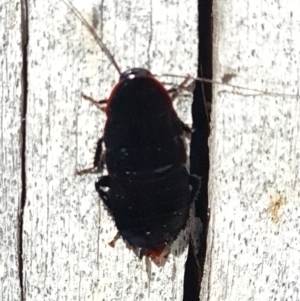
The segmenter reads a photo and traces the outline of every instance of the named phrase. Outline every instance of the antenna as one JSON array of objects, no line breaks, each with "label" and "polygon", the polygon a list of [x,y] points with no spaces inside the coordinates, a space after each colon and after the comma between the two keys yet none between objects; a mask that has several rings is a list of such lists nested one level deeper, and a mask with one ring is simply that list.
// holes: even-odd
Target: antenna
[{"label": "antenna", "polygon": [[120,67],[118,65],[115,60],[113,55],[112,54],[106,46],[101,39],[96,33],[94,29],[83,16],[78,10],[72,3],[70,0],[62,0],[70,9],[75,15],[83,24],[89,31],[92,35],[97,43],[101,48],[111,62],[114,66],[120,75],[122,74]]},{"label": "antenna", "polygon": [[[120,76],[122,74],[121,70],[112,54],[102,40],[97,34],[94,29],[83,16],[70,0],[62,0],[89,31],[92,35],[97,43],[113,65],[116,69]],[[239,86],[228,83],[227,80],[221,81],[217,81],[210,79],[199,77],[194,77],[185,75],[185,76],[181,75],[167,74],[163,74],[154,76],[161,77],[166,76],[170,77],[181,78],[186,78],[188,77],[192,79],[197,81],[209,83],[217,85],[226,86],[256,93],[268,95],[272,96],[291,97],[297,98],[300,96],[297,94],[286,94],[266,91],[262,91],[262,90],[244,87]],[[150,45],[151,43],[151,37],[150,39]],[[231,77],[235,77],[232,74]],[[230,81],[230,76],[229,79]]]},{"label": "antenna", "polygon": [[287,94],[274,92],[266,91],[258,89],[253,88],[249,88],[228,83],[229,82],[223,81],[216,81],[214,80],[201,77],[194,77],[189,75],[185,75],[167,74],[157,75],[155,74],[156,77],[170,77],[186,79],[189,78],[193,80],[208,83],[215,85],[227,86],[228,87],[235,88],[241,90],[257,93],[257,95],[266,95],[273,96],[298,98],[300,96],[297,94]]}]

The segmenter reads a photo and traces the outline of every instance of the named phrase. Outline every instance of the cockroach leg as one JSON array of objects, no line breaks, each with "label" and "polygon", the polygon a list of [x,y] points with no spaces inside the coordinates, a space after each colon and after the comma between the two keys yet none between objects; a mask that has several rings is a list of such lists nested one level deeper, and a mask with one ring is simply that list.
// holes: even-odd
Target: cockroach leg
[{"label": "cockroach leg", "polygon": [[184,123],[182,121],[182,125],[183,131],[189,134],[191,134],[193,131],[193,129]]},{"label": "cockroach leg", "polygon": [[191,78],[188,74],[181,83],[176,87],[172,87],[171,89],[167,90],[170,95],[171,93],[171,96],[173,100],[178,97],[179,93],[183,90],[187,90],[190,91],[194,89],[194,81],[188,85],[187,84],[191,79]]},{"label": "cockroach leg", "polygon": [[84,169],[79,171],[76,171],[76,175],[80,175],[81,177],[81,175],[90,174],[98,173],[98,172],[95,167],[91,167],[91,168]]},{"label": "cockroach leg", "polygon": [[97,108],[98,108],[103,111],[105,112],[106,109],[107,99],[99,100],[94,100],[92,97],[85,95],[82,91],[81,96],[81,97],[89,101],[93,104],[97,106]]},{"label": "cockroach leg", "polygon": [[107,176],[101,176],[96,184],[96,190],[103,188],[101,187],[109,188],[110,186],[109,176],[105,175]]},{"label": "cockroach leg", "polygon": [[97,182],[95,184],[96,191],[98,192],[105,205],[110,209],[110,203],[109,199],[108,192],[103,189],[104,188],[109,188],[110,186],[109,176],[105,175],[107,176],[101,176]]},{"label": "cockroach leg", "polygon": [[112,241],[108,243],[110,247],[113,247],[114,249],[116,241],[121,237],[120,233],[118,232],[115,236]]},{"label": "cockroach leg", "polygon": [[96,151],[94,159],[93,167],[85,169],[78,171],[76,171],[76,175],[93,174],[97,173],[101,173],[103,171],[104,163],[104,157],[102,145],[103,143],[103,137],[102,137],[98,140],[97,144]]},{"label": "cockroach leg", "polygon": [[201,178],[199,176],[195,175],[191,174],[193,175],[189,175],[189,184],[190,184],[192,188],[191,195],[191,200],[193,203],[197,197],[200,191],[201,185]]},{"label": "cockroach leg", "polygon": [[102,146],[104,142],[104,138],[102,137],[98,140],[97,144],[96,151],[94,158],[94,162],[93,164],[96,171],[97,169],[98,173],[101,173],[103,171],[104,163],[104,155],[103,148]]}]

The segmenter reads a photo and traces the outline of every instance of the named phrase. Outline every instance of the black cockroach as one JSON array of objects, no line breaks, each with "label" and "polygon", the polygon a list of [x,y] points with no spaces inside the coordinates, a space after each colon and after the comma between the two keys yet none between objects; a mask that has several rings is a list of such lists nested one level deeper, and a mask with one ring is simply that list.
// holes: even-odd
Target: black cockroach
[{"label": "black cockroach", "polygon": [[107,48],[91,27],[74,6],[68,0],[68,4],[76,15],[89,30],[120,74],[119,82],[114,88],[108,100],[100,102],[106,105],[106,110],[107,119],[104,130],[104,135],[98,140],[93,169],[82,170],[79,174],[101,171],[105,165],[109,174],[101,176],[95,184],[96,189],[115,221],[118,231],[125,241],[138,253],[139,257],[147,256],[153,259],[162,256],[166,256],[166,251],[186,225],[189,217],[191,204],[200,186],[200,180],[195,176],[190,175],[186,168],[187,158],[183,135],[191,131],[178,117],[173,107],[171,98],[167,90],[163,86],[148,70],[141,68],[132,68],[122,73],[114,58]]}]

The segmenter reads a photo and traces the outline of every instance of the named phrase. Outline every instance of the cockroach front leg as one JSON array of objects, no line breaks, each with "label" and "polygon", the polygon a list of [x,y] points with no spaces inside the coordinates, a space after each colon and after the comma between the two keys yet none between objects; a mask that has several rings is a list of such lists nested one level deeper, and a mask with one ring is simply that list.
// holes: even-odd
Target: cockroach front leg
[{"label": "cockroach front leg", "polygon": [[184,90],[191,91],[191,93],[194,89],[194,80],[192,80],[192,82],[188,84],[187,84],[190,80],[191,82],[191,78],[188,74],[181,83],[176,87],[170,88],[172,89],[167,90],[170,95],[171,93],[171,96],[173,100],[178,97],[179,93]]},{"label": "cockroach front leg", "polygon": [[91,97],[86,95],[83,93],[81,93],[81,95],[84,99],[89,101],[96,106],[101,110],[105,112],[106,109],[107,99],[99,100],[95,100]]}]

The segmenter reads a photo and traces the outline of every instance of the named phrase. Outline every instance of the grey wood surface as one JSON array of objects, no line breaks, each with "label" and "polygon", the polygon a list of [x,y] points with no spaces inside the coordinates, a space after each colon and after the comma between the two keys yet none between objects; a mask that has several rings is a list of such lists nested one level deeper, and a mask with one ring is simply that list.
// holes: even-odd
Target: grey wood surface
[{"label": "grey wood surface", "polygon": [[[119,239],[114,249],[107,245],[118,231],[95,191],[96,175],[75,176],[75,171],[92,165],[97,139],[102,136],[105,117],[101,111],[80,97],[81,91],[97,99],[107,98],[118,79],[118,73],[87,30],[62,0],[49,3],[42,1],[28,1],[29,36],[28,53],[28,97],[26,151],[27,198],[24,213],[23,254],[24,290],[27,300],[182,300],[184,268],[187,250],[182,251],[177,242],[165,266],[159,268],[152,264],[149,280],[144,261],[140,261]],[[197,55],[197,3],[192,2],[150,1],[73,1],[75,5],[93,26],[112,53],[123,71],[132,67],[147,67],[154,73],[195,74]],[[181,116],[186,122],[190,122],[189,110],[191,99],[184,97],[178,104]]]},{"label": "grey wood surface", "polygon": [[0,4],[0,34],[1,38],[0,51],[0,74],[1,78],[0,93],[0,160],[1,164],[0,173],[0,300],[20,300],[19,263],[19,229],[18,218],[20,213],[22,184],[21,181],[21,147],[22,135],[21,131],[23,99],[21,76],[22,68],[22,42],[20,29],[21,27],[21,9],[19,1],[2,1]]},{"label": "grey wood surface", "polygon": [[300,271],[299,185],[300,151],[299,128],[300,105],[299,98],[300,21],[298,12],[300,8],[300,1],[216,1],[213,8],[214,24],[214,79],[220,81],[228,75],[234,75],[228,83],[252,89],[248,90],[234,88],[218,85],[214,85],[214,103],[212,113],[210,148],[210,172],[209,195],[211,212],[205,271],[202,286],[201,300],[299,300]]},{"label": "grey wood surface", "polygon": [[[114,249],[107,246],[116,233],[115,227],[94,190],[95,174],[82,177],[75,176],[76,170],[91,166],[97,140],[102,134],[105,115],[80,97],[81,91],[99,100],[108,97],[119,75],[86,29],[62,1],[28,1],[28,17],[29,39],[27,60],[28,68],[27,80],[28,84],[26,127],[26,200],[24,212],[20,211],[22,188],[21,161],[23,92],[21,33],[21,7],[19,1],[3,1],[0,5],[1,66],[0,111],[0,223],[0,300],[21,300],[20,278],[23,278],[23,297],[29,300],[182,300],[182,283],[186,250],[179,256],[171,256],[163,269],[152,266],[152,274],[149,280],[144,261],[139,261],[120,239]],[[300,251],[299,238],[299,110],[298,90],[299,82],[299,1],[245,1],[220,1],[214,3],[214,79],[250,89],[233,88],[227,85],[214,85],[214,101],[212,115],[210,145],[210,225],[208,235],[208,247],[200,300],[298,300]],[[122,70],[135,66],[149,68],[155,74],[195,74],[197,51],[197,3],[192,1],[181,2],[148,1],[99,2],[73,2],[93,25],[114,55]],[[180,116],[189,123],[190,100],[184,97],[176,103]],[[19,265],[19,214],[23,214],[22,253],[22,266]],[[162,79],[167,82],[174,82],[174,78]]]}]

